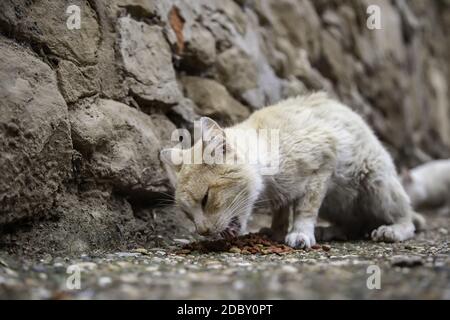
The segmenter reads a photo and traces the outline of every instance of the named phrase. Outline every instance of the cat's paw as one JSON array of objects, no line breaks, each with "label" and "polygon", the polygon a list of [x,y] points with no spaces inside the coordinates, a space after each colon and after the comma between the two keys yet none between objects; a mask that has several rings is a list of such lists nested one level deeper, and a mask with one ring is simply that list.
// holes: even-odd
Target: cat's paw
[{"label": "cat's paw", "polygon": [[306,233],[293,231],[288,234],[285,239],[285,243],[289,246],[295,248],[308,249],[312,246],[316,244],[316,241],[314,235],[309,235]]},{"label": "cat's paw", "polygon": [[373,231],[371,235],[372,240],[380,242],[397,242],[406,240],[414,236],[414,228],[411,226],[406,226],[395,224],[393,225],[383,225]]}]

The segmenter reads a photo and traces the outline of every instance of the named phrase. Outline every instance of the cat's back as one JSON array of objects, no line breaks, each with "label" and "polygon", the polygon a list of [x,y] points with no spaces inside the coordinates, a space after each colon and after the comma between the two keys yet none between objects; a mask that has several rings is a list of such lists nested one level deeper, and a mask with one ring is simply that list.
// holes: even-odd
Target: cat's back
[{"label": "cat's back", "polygon": [[328,97],[326,93],[321,92],[308,95],[292,98],[282,101],[275,105],[264,108],[253,113],[246,122],[246,125],[258,129],[279,129],[281,133],[291,145],[303,141],[308,140],[317,145],[331,144],[341,153],[353,153],[355,148],[361,150],[361,153],[369,153],[374,149],[381,150],[381,146],[377,138],[369,127],[359,115],[346,106]]},{"label": "cat's back", "polygon": [[255,112],[249,118],[246,125],[258,129],[279,129],[282,149],[286,151],[286,156],[294,157],[304,154],[335,154],[338,171],[346,170],[349,172],[342,172],[343,175],[350,175],[364,167],[369,167],[375,171],[382,167],[384,171],[394,172],[395,168],[389,155],[368,125],[358,114],[339,102],[330,98],[324,93],[316,93],[310,95],[291,98],[274,105]]},{"label": "cat's back", "polygon": [[259,110],[255,112],[249,117],[248,122],[253,126],[257,128],[277,128],[285,130],[292,129],[302,129],[312,126],[320,126],[324,129],[332,127],[336,129],[345,128],[352,130],[364,129],[368,128],[360,117],[348,107],[328,97],[327,93],[321,92],[290,98],[276,104]]}]

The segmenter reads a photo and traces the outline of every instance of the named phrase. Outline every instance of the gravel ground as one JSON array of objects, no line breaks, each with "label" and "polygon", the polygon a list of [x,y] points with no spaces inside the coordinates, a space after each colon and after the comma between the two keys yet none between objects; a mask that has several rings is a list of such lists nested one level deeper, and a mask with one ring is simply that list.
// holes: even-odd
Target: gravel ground
[{"label": "gravel ground", "polygon": [[[450,299],[450,269],[449,240],[450,220],[448,216],[428,216],[430,226],[428,231],[417,235],[415,239],[403,243],[389,244],[364,241],[327,243],[332,249],[328,251],[321,250],[299,251],[283,255],[246,255],[231,253],[197,254],[179,255],[172,253],[190,239],[172,239],[171,244],[163,248],[139,248],[125,252],[87,254],[76,257],[59,257],[47,255],[37,260],[9,255],[0,252],[0,297],[4,299],[204,299],[354,299],[404,298]],[[376,273],[380,270],[380,289],[369,289],[366,283],[375,284],[372,271]],[[66,282],[76,286],[77,269],[80,275],[80,288],[69,289]]]}]

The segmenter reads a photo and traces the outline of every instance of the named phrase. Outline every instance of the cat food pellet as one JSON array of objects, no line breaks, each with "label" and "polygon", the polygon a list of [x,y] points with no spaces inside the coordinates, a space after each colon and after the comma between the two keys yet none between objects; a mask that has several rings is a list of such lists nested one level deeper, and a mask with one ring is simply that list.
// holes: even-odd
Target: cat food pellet
[{"label": "cat food pellet", "polygon": [[175,253],[180,254],[187,254],[191,253],[191,250],[187,249],[183,249],[179,250]]},{"label": "cat food pellet", "polygon": [[212,241],[201,241],[185,245],[181,250],[176,252],[180,254],[186,254],[192,252],[206,253],[211,252],[228,252],[240,254],[283,254],[295,251],[294,249],[286,245],[273,241],[265,235],[259,234],[249,234],[232,239],[226,240],[224,239]]},{"label": "cat food pellet", "polygon": [[241,253],[242,250],[236,247],[233,247],[229,249],[229,252],[234,253]]},{"label": "cat food pellet", "polygon": [[[188,244],[184,246],[175,253],[182,254],[188,254],[194,252],[204,253],[215,252],[227,252],[246,255],[253,254],[259,254],[264,255],[273,254],[282,255],[296,251],[297,250],[286,245],[272,240],[268,237],[266,235],[253,233],[227,240],[224,239],[212,241],[201,241]],[[328,251],[332,248],[328,245],[313,245],[311,249],[318,250]]]}]

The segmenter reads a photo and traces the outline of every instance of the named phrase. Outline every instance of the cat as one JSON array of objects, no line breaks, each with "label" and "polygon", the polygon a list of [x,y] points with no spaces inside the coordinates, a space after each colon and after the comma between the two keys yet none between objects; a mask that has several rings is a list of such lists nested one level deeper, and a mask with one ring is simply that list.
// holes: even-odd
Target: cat
[{"label": "cat", "polygon": [[428,208],[432,209],[442,207],[443,211],[448,211],[450,207],[450,159],[445,160],[437,160],[428,162],[410,170],[404,170],[401,177],[404,187],[411,200],[413,207],[419,209],[423,209]]},{"label": "cat", "polygon": [[[425,228],[425,218],[412,210],[409,199],[401,183],[391,157],[362,118],[346,106],[319,92],[309,95],[292,98],[254,112],[248,119],[234,126],[224,129],[211,119],[206,117],[201,118],[202,137],[192,148],[185,150],[175,148],[162,150],[159,157],[174,174],[176,186],[175,199],[178,205],[195,224],[197,232],[206,236],[233,237],[245,232],[248,219],[254,207],[260,205],[266,206],[271,205],[273,213],[271,227],[264,230],[277,240],[283,240],[287,245],[298,248],[309,248],[319,241],[354,239],[370,236],[374,241],[394,242],[407,240],[414,236],[415,231]],[[269,150],[271,142],[259,136],[253,136],[241,140],[244,129],[269,129],[278,131],[278,171],[271,175],[262,174],[268,155],[260,155],[263,160],[253,164],[243,161],[239,163],[211,164],[199,163],[195,164],[177,163],[173,160],[193,154],[197,147],[203,148],[220,136],[224,139],[223,152],[235,159],[241,159],[246,150],[262,143]],[[318,217],[330,222],[330,227],[315,227]],[[237,147],[230,146],[228,141],[244,141]],[[293,211],[293,224],[289,230],[289,213]]]}]

